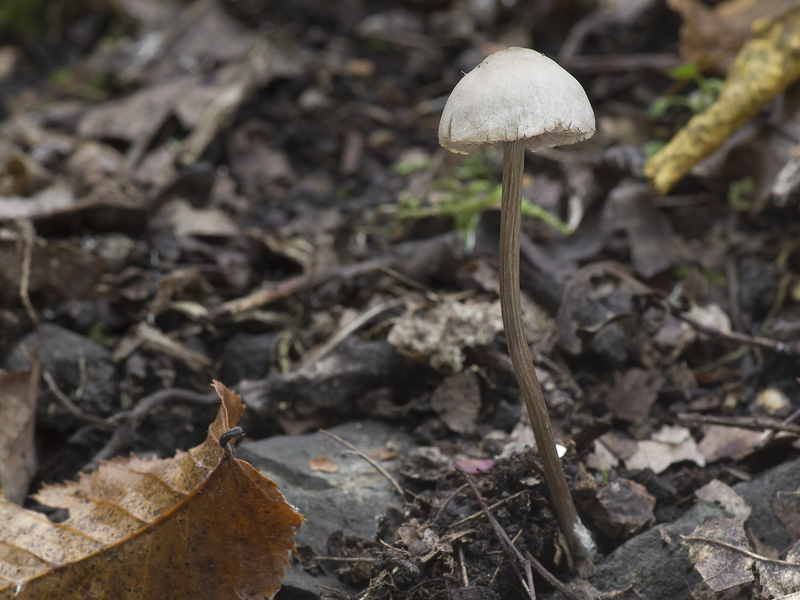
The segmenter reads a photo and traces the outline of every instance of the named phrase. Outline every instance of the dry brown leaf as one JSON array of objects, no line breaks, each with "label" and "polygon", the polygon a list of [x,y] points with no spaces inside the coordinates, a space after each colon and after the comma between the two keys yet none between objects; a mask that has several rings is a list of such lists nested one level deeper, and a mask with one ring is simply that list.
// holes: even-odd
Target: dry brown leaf
[{"label": "dry brown leaf", "polygon": [[[82,298],[99,279],[103,268],[102,261],[76,246],[66,242],[36,237],[31,247],[31,262],[28,286],[31,293],[46,292],[56,293],[69,298]],[[6,288],[6,292],[15,294],[22,277],[22,259],[24,246],[20,235],[8,229],[0,229],[0,281]]]},{"label": "dry brown leaf", "polygon": [[56,525],[42,515],[6,502],[0,503],[0,571],[0,598],[24,600],[93,600],[235,598],[265,598],[279,589],[290,550],[294,550],[293,529],[299,528],[304,518],[287,503],[275,484],[219,446],[219,437],[237,423],[245,409],[240,397],[217,382],[213,383],[223,403],[204,443],[170,459],[119,459],[102,463],[98,470],[66,485],[46,486],[35,497],[42,504],[69,509],[69,519]]},{"label": "dry brown leaf", "polygon": [[665,426],[660,431],[653,435],[651,440],[636,441],[636,452],[624,461],[628,469],[637,469],[650,468],[656,473],[660,473],[676,462],[690,461],[700,466],[705,466],[705,458],[699,451],[697,445],[688,430],[682,427],[673,427]]},{"label": "dry brown leaf", "polygon": [[727,458],[738,460],[743,458],[753,452],[757,445],[765,439],[769,434],[762,431],[756,431],[748,429],[715,425],[704,426],[704,435],[698,445],[700,451],[708,463]]},{"label": "dry brown leaf", "polygon": [[657,395],[664,383],[664,377],[657,369],[651,369],[632,368],[624,373],[614,372],[614,385],[608,393],[604,402],[615,418],[630,421],[641,421],[648,417],[652,406],[657,399]]},{"label": "dry brown leaf", "polygon": [[37,462],[34,439],[35,418],[41,372],[41,364],[37,359],[30,370],[9,372],[0,370],[0,484],[8,501],[17,504],[22,504],[28,492],[28,488],[37,471]]},{"label": "dry brown leaf", "polygon": [[680,32],[680,53],[684,59],[723,73],[728,69],[735,53],[748,38],[752,37],[751,24],[757,19],[786,9],[795,0],[727,0],[711,8],[699,0],[668,0],[668,6],[681,15],[683,22]]},{"label": "dry brown leaf", "polygon": [[339,468],[331,459],[325,456],[319,456],[309,460],[309,467],[311,471],[316,472],[334,473],[338,472]]},{"label": "dry brown leaf", "polygon": [[481,405],[480,388],[477,376],[471,372],[465,372],[446,377],[442,383],[432,394],[431,403],[433,410],[437,413],[448,428],[459,433],[466,433],[474,430]]},{"label": "dry brown leaf", "polygon": [[734,491],[731,487],[717,479],[715,479],[695,491],[695,495],[699,500],[707,502],[716,502],[729,514],[740,521],[745,522],[749,517],[752,510],[750,506],[746,504],[745,500]]}]

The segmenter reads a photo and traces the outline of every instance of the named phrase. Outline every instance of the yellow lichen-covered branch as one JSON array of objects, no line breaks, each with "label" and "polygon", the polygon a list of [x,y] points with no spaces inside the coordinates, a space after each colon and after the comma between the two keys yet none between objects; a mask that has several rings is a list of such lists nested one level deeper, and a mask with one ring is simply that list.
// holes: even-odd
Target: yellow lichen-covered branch
[{"label": "yellow lichen-covered branch", "polygon": [[753,26],[754,38],[743,47],[732,64],[723,88],[715,103],[704,112],[692,118],[664,148],[646,163],[643,172],[658,193],[665,194],[700,161],[722,145],[730,135],[758,113],[762,106],[783,91],[800,76],[800,6],[786,12],[756,21]]}]

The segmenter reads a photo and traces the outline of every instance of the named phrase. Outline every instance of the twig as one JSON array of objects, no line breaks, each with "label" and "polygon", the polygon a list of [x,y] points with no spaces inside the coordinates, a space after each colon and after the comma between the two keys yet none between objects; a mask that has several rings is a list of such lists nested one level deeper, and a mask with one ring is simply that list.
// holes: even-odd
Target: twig
[{"label": "twig", "polygon": [[765,417],[727,417],[696,415],[688,413],[678,413],[678,421],[684,424],[706,424],[717,425],[747,429],[758,431],[770,430],[787,432],[796,435],[800,435],[800,426],[783,421],[779,421]]},{"label": "twig", "polygon": [[35,232],[33,226],[30,221],[20,219],[15,221],[15,225],[21,230],[24,243],[24,247],[21,270],[19,293],[19,297],[30,320],[31,320],[35,330],[35,342],[33,347],[30,351],[30,356],[36,356],[41,342],[41,333],[39,321],[29,296],[29,287],[31,271],[32,253],[32,249],[35,242]]},{"label": "twig", "polygon": [[320,556],[314,556],[313,559],[319,561],[326,560],[324,561],[345,562],[357,562],[372,563],[376,562],[374,558],[360,557],[342,557]]},{"label": "twig", "polygon": [[446,498],[444,502],[437,511],[433,518],[431,520],[431,524],[435,523],[442,514],[445,509],[456,496],[468,488],[468,485],[465,483],[454,491]]},{"label": "twig", "polygon": [[[757,450],[763,447],[770,442],[775,438],[777,434],[777,430],[773,430],[766,438],[760,441],[756,444],[755,449]],[[800,415],[800,408],[798,408],[785,418],[781,422],[782,425],[786,425],[790,424],[797,419]]]},{"label": "twig", "polygon": [[101,418],[84,411],[79,407],[65,394],[58,387],[53,377],[49,371],[43,370],[43,377],[44,380],[50,390],[68,411],[78,418],[85,421],[96,424],[109,427],[113,427],[118,424],[112,419]]},{"label": "twig", "polygon": [[171,388],[156,392],[140,400],[132,410],[120,412],[108,419],[119,424],[109,440],[81,470],[85,472],[96,468],[100,461],[110,458],[118,454],[127,443],[127,438],[130,433],[141,425],[149,412],[157,406],[171,401],[211,405],[220,401],[216,393],[204,394],[189,390]]},{"label": "twig", "polygon": [[514,562],[512,564],[517,573],[531,600],[535,600],[536,596],[532,578],[531,565],[530,561],[523,557],[517,548],[516,548],[498,522],[489,510],[481,494],[469,475],[463,469],[457,462],[454,462],[454,468],[460,473],[467,483],[483,509],[483,513],[487,518],[501,542],[505,545],[508,550],[512,552],[522,566],[525,572],[525,579],[519,571],[517,566]]},{"label": "twig", "polygon": [[[490,512],[495,510],[506,503],[524,494],[528,493],[526,490],[522,490],[489,506],[488,509]],[[461,525],[482,515],[484,511],[480,511],[451,524],[450,527],[455,527]],[[463,488],[459,488],[460,491]]]},{"label": "twig", "polygon": [[352,321],[343,327],[323,344],[313,349],[306,354],[297,370],[307,367],[326,356],[338,346],[351,334],[380,314],[403,304],[404,300],[401,298],[396,298],[377,305],[361,314]]},{"label": "twig", "polygon": [[569,600],[581,600],[581,598],[545,568],[530,552],[526,551],[526,554],[531,563],[533,569],[552,586],[556,589]]},{"label": "twig", "polygon": [[332,268],[317,272],[301,275],[275,283],[267,284],[266,289],[258,290],[244,297],[226,302],[210,313],[209,317],[212,321],[226,315],[236,315],[297,294],[329,282],[333,279],[349,279],[362,276],[378,270],[382,266],[391,264],[394,259],[388,255],[359,263]]},{"label": "twig", "polygon": [[789,567],[800,568],[800,563],[792,562],[778,559],[774,559],[757,554],[747,549],[715,539],[698,536],[689,536],[681,535],[681,538],[686,541],[692,541],[701,542],[718,545],[732,551],[740,553],[750,558],[763,562]]},{"label": "twig", "polygon": [[366,461],[391,483],[400,496],[405,499],[406,492],[413,497],[417,497],[413,493],[405,491],[399,484],[383,467],[361,450],[337,435],[320,428],[319,432],[327,436],[348,448],[360,457]]},{"label": "twig", "polygon": [[691,317],[687,314],[670,305],[671,312],[674,316],[690,325],[695,329],[701,332],[721,339],[754,346],[763,347],[782,354],[796,356],[800,355],[800,342],[784,342],[760,336],[754,336],[734,331],[728,332],[704,325]]}]

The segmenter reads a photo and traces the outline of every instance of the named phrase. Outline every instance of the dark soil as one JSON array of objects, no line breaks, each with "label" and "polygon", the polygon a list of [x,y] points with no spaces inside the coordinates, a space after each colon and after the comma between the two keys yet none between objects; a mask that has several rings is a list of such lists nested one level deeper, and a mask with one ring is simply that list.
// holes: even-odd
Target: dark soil
[{"label": "dark soil", "polygon": [[[329,541],[329,556],[371,558],[339,569],[343,581],[378,598],[525,598],[523,569],[483,518],[472,520],[469,535],[454,536],[453,523],[481,511],[453,460],[473,475],[486,504],[502,503],[493,514],[524,557],[533,556],[560,580],[586,576],[567,561],[534,451],[525,450],[519,392],[502,333],[490,329],[497,295],[498,204],[488,202],[484,210],[442,208],[445,202],[489,197],[501,179],[498,151],[464,159],[438,147],[438,117],[453,86],[489,53],[511,45],[531,47],[559,60],[584,86],[597,114],[598,133],[585,144],[526,156],[525,198],[577,229],[569,236],[530,216],[523,221],[522,278],[527,331],[557,436],[569,450],[563,463],[580,512],[606,555],[638,532],[676,521],[696,504],[695,491],[716,478],[729,486],[798,457],[791,422],[799,403],[797,193],[775,191],[776,170],[791,161],[789,140],[798,138],[793,89],[665,197],[654,193],[640,175],[648,144],[668,139],[692,114],[678,103],[655,119],[647,111],[661,94],[692,95],[696,82],[674,82],[665,72],[681,63],[681,17],[656,0],[616,11],[599,2],[199,0],[187,3],[53,3],[45,12],[0,22],[0,359],[5,370],[24,370],[39,327],[39,354],[47,374],[38,397],[35,441],[39,465],[30,487],[72,479],[104,458],[135,453],[164,456],[199,443],[218,408],[208,385],[215,378],[242,394],[249,407],[242,424],[249,438],[303,433],[361,418],[385,419],[411,433],[422,451],[407,455],[400,478],[408,502],[376,541],[342,535]],[[708,417],[734,419],[729,423],[769,432],[778,420],[790,426],[783,440],[710,439]],[[658,444],[666,425],[694,449],[659,468],[653,456],[636,463],[631,457],[648,443]],[[213,107],[232,88],[244,95],[226,113]],[[376,312],[339,340],[336,333],[372,308]],[[297,559],[311,570],[320,566],[301,552]],[[24,281],[34,313],[19,298]],[[399,326],[418,317],[414,335]],[[457,319],[464,306],[482,316]],[[537,589],[554,589],[536,573]],[[149,397],[147,412],[129,412]],[[102,421],[125,414],[124,426]]]}]

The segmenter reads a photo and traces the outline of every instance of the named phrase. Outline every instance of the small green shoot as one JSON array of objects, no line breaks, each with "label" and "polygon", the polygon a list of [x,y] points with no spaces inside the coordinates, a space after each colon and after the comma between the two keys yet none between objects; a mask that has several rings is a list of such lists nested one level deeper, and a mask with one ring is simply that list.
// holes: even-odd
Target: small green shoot
[{"label": "small green shoot", "polygon": [[727,200],[730,207],[737,212],[747,212],[753,207],[754,194],[756,190],[756,185],[755,180],[751,177],[748,176],[732,181],[729,186],[727,196]]},{"label": "small green shoot", "polygon": [[697,90],[687,95],[660,96],[649,106],[648,115],[651,119],[657,119],[664,115],[671,106],[681,106],[689,109],[692,113],[697,114],[707,109],[717,98],[724,84],[723,79],[703,76],[695,63],[685,63],[674,68],[667,74],[672,80],[685,82],[692,81],[697,85]]},{"label": "small green shoot", "polygon": [[[415,220],[431,217],[448,217],[453,219],[455,228],[462,235],[468,248],[474,247],[475,232],[480,214],[486,211],[499,208],[502,195],[502,185],[493,181],[491,163],[478,155],[467,157],[455,173],[454,177],[440,179],[433,184],[431,196],[434,200],[432,205],[423,206],[421,200],[407,195],[401,195],[401,206],[396,217],[401,220]],[[564,236],[573,232],[570,227],[557,217],[524,198],[522,204],[522,215],[539,219],[552,227]]]}]

